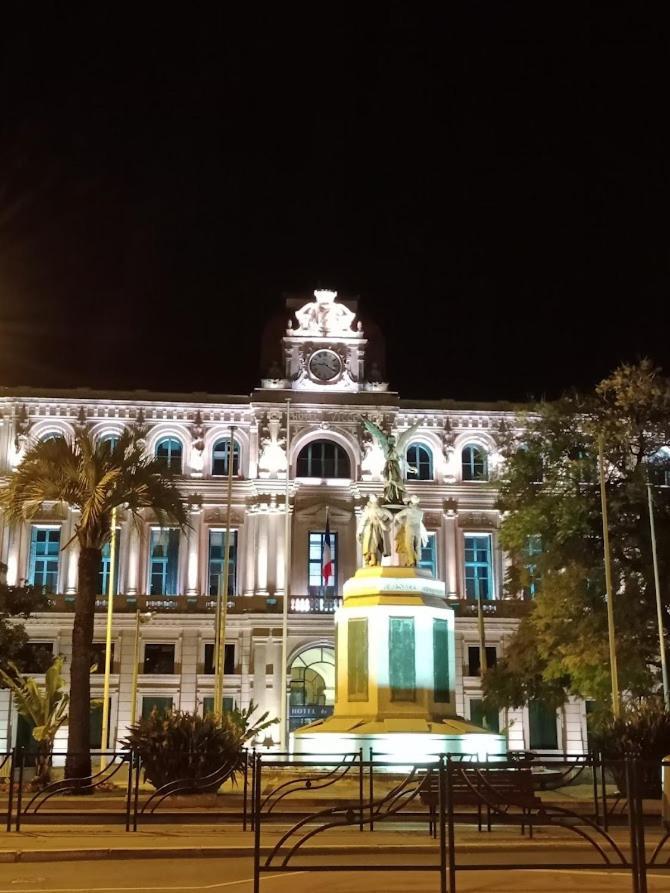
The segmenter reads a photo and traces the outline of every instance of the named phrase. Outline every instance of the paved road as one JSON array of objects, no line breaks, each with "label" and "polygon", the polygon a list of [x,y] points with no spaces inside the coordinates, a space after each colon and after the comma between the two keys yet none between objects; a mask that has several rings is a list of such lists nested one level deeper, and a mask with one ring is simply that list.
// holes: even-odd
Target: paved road
[{"label": "paved road", "polygon": [[[252,862],[248,859],[202,859],[194,860],[161,858],[152,860],[68,862],[41,864],[20,864],[0,865],[0,893],[139,893],[143,890],[152,893],[252,893]],[[457,893],[561,893],[578,888],[581,893],[631,893],[631,874],[621,871],[578,872],[554,869],[550,871],[463,872],[457,878]],[[261,883],[262,893],[357,893],[362,890],[369,893],[437,893],[439,886],[438,875],[432,872],[391,872],[295,872],[279,875],[263,875]],[[670,893],[670,873],[649,873],[649,893]],[[365,864],[365,856],[357,860]]]}]

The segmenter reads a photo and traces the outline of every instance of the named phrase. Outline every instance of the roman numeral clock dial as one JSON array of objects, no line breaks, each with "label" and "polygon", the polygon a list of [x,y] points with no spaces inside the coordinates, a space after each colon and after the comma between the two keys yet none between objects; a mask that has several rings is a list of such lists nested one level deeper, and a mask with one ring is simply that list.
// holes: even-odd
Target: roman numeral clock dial
[{"label": "roman numeral clock dial", "polygon": [[309,359],[308,365],[310,374],[316,379],[323,382],[331,381],[338,377],[342,370],[342,362],[340,358],[334,351],[323,349],[314,352]]}]

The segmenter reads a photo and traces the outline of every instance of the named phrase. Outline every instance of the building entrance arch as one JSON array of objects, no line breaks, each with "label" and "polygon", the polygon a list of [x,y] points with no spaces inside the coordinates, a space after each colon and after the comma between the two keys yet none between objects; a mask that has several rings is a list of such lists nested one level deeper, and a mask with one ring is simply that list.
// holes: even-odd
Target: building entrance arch
[{"label": "building entrance arch", "polygon": [[290,732],[315,720],[332,715],[335,698],[335,652],[332,646],[318,645],[308,647],[302,651],[293,659],[290,669],[290,689],[288,719]]}]

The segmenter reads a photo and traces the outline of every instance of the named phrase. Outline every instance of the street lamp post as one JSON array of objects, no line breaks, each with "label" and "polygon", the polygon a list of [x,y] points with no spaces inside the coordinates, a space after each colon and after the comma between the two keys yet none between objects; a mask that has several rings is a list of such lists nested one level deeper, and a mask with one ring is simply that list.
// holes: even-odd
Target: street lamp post
[{"label": "street lamp post", "polygon": [[649,517],[653,564],[658,630],[664,701],[666,711],[670,711],[670,687],[668,681],[668,672],[666,656],[664,627],[663,620],[663,611],[660,592],[660,586],[658,565],[652,490],[652,483],[647,483]]},{"label": "street lamp post", "polygon": [[112,511],[111,521],[110,558],[107,591],[107,610],[104,681],[103,690],[101,746],[102,753],[100,760],[100,770],[104,769],[106,762],[104,751],[108,749],[109,725],[109,699],[111,664],[112,629],[113,621],[113,608],[115,592],[115,569],[117,542],[116,522],[117,518],[117,510],[116,505]]},{"label": "street lamp post", "polygon": [[287,660],[288,656],[288,618],[290,591],[291,566],[290,487],[290,414],[291,400],[287,397],[286,402],[286,465],[284,535],[284,596],[282,614],[280,705],[280,747],[285,753],[288,749],[287,692],[288,682]]},{"label": "street lamp post", "polygon": [[143,613],[138,609],[136,613],[135,635],[134,642],[134,659],[131,692],[131,727],[136,723],[137,713],[138,678],[139,672],[140,644],[140,624],[148,623],[152,618],[152,612]]},{"label": "street lamp post", "polygon": [[607,506],[605,484],[604,457],[604,439],[601,434],[599,438],[599,473],[601,500],[605,573],[607,608],[608,632],[612,694],[612,708],[614,717],[619,718],[621,711],[621,707],[619,691],[613,605],[613,594]]},{"label": "street lamp post", "polygon": [[214,711],[215,715],[220,715],[222,711],[223,701],[225,666],[225,643],[227,619],[228,588],[230,556],[230,537],[232,498],[232,486],[234,458],[234,437],[235,425],[230,427],[228,453],[227,509],[225,538],[223,548],[223,567],[219,579],[216,618],[215,643],[215,668]]}]

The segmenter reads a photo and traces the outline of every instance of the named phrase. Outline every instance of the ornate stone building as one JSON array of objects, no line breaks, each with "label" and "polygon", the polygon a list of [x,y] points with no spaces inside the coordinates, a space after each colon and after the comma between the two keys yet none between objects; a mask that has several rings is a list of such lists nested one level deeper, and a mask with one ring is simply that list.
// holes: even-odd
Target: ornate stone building
[{"label": "ornate stone building", "polygon": [[[137,611],[151,612],[151,619],[141,625],[137,714],[159,705],[199,711],[213,703],[214,609],[224,566],[229,462],[233,472],[229,549],[225,684],[225,703],[246,706],[250,700],[280,715],[282,602],[289,582],[288,721],[291,728],[328,712],[334,697],[333,615],[343,584],[360,562],[356,517],[370,493],[381,494],[382,454],[361,425],[363,416],[398,434],[414,424],[421,426],[407,448],[409,493],[419,495],[429,538],[420,562],[443,580],[456,610],[456,685],[459,714],[482,722],[476,595],[484,600],[488,663],[505,653],[507,640],[528,604],[523,598],[503,600],[505,557],[498,545],[499,516],[492,477],[500,462],[496,439],[500,424],[515,425],[514,406],[502,404],[468,405],[453,401],[405,401],[385,383],[380,339],[366,337],[355,301],[338,301],[334,292],[316,291],[313,300],[288,300],[284,336],[266,343],[266,376],[250,396],[193,395],[16,389],[0,391],[0,474],[10,475],[31,440],[56,436],[72,437],[78,425],[87,425],[98,438],[114,438],[129,424],[142,426],[147,451],[160,457],[176,475],[190,511],[189,531],[161,529],[148,513],[141,532],[120,515],[117,566],[111,570],[108,554],[102,560],[96,654],[104,649],[105,605],[110,572],[115,579],[110,745],[122,739],[130,719]],[[0,528],[0,554],[10,585],[26,580],[52,592],[53,609],[27,621],[32,646],[69,656],[73,605],[77,590],[77,546],[71,540],[75,520],[71,511],[47,507],[41,516],[20,529]],[[574,701],[554,716],[540,705],[487,718],[490,727],[507,729],[511,748],[581,752],[587,747],[584,705]],[[16,715],[6,691],[0,691],[0,749],[30,740],[29,730]],[[325,587],[320,573],[327,508],[335,573]],[[285,514],[288,491],[291,559],[286,567]],[[100,745],[99,709],[92,725],[92,744]],[[102,672],[94,674],[94,697],[102,694]],[[291,415],[288,455],[286,448],[287,411]]]}]

